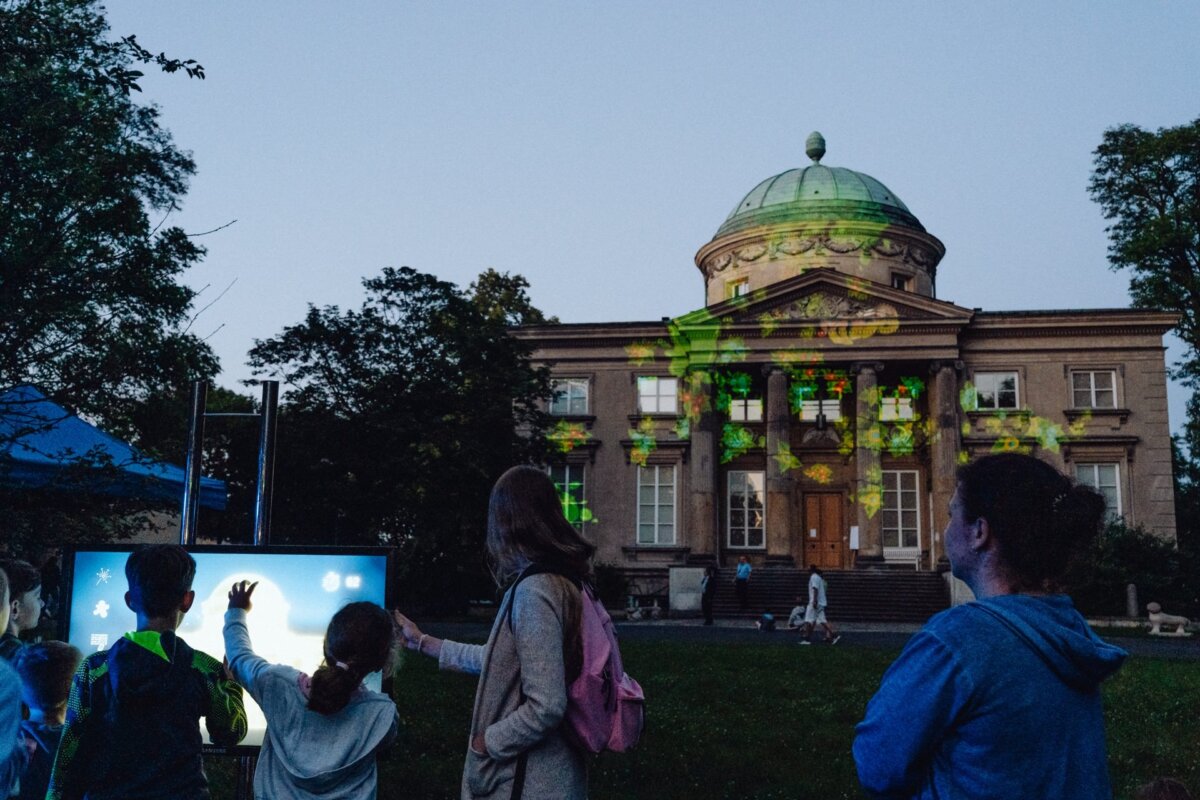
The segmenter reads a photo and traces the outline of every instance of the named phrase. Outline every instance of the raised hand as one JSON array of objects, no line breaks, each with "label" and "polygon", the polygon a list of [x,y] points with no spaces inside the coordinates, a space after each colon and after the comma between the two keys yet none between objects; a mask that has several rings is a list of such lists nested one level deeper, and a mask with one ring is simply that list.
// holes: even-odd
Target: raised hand
[{"label": "raised hand", "polygon": [[399,611],[394,609],[392,613],[394,624],[397,630],[399,638],[407,649],[417,649],[423,634],[417,625]]},{"label": "raised hand", "polygon": [[258,582],[239,581],[234,583],[228,595],[229,601],[228,608],[233,609],[243,609],[249,612],[252,607],[251,597],[254,590],[257,586]]}]

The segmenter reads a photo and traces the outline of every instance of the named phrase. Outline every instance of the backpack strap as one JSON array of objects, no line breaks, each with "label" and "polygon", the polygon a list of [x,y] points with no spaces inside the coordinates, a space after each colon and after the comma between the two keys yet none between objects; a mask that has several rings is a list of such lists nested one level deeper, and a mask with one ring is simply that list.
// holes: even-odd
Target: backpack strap
[{"label": "backpack strap", "polygon": [[582,592],[584,585],[582,580],[565,572],[548,565],[540,564],[535,562],[526,567],[512,584],[508,594],[508,601],[505,607],[505,620],[512,630],[512,623],[513,606],[515,602],[515,592],[520,583],[527,578],[539,574],[550,574],[565,578]]}]

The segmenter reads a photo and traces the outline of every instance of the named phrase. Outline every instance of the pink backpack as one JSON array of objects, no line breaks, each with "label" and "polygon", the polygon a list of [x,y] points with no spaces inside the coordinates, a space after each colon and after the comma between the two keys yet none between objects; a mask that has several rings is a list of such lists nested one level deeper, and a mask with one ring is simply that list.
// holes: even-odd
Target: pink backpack
[{"label": "pink backpack", "polygon": [[[644,693],[640,685],[624,671],[614,625],[608,613],[589,584],[581,585],[581,616],[582,668],[578,677],[567,686],[568,703],[563,725],[580,748],[593,754],[608,750],[625,753],[637,744],[644,726]],[[553,571],[540,568],[535,565],[525,570],[516,583],[534,574]],[[511,628],[512,622],[512,599],[506,613]],[[563,575],[579,586],[579,582]],[[512,598],[516,599],[514,583]]]}]

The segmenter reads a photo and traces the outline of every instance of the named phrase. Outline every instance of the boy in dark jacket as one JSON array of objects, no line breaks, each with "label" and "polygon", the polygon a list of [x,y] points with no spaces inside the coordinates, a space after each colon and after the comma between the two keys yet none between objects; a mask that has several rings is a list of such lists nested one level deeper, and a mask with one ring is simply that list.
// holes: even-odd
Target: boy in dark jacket
[{"label": "boy in dark jacket", "polygon": [[19,800],[44,800],[51,770],[61,737],[72,676],[83,657],[78,649],[64,642],[50,641],[24,647],[17,655],[15,665],[21,681],[23,701],[29,710],[29,718],[21,722],[21,729],[29,749],[29,759],[20,780]]},{"label": "boy in dark jacket", "polygon": [[204,716],[211,741],[218,745],[235,745],[248,731],[240,687],[228,679],[220,661],[190,647],[174,633],[195,599],[191,588],[196,561],[178,545],[151,545],[131,553],[125,569],[129,587],[125,603],[137,614],[137,632],[128,633],[108,650],[87,656],[74,676],[67,708],[66,723],[46,800],[160,800],[207,800],[210,796],[202,764],[199,718]]}]

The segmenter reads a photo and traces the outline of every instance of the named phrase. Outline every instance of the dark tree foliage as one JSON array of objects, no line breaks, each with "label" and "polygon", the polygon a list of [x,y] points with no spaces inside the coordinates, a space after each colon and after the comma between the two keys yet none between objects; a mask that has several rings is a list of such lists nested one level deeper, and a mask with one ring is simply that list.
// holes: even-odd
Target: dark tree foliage
[{"label": "dark tree foliage", "polygon": [[259,376],[282,379],[287,384],[280,424],[272,541],[336,544],[386,544],[400,547],[404,574],[401,587],[409,598],[447,608],[460,604],[468,595],[486,592],[483,550],[487,501],[492,483],[509,466],[543,456],[545,419],[538,402],[550,394],[548,372],[529,363],[529,346],[508,334],[507,322],[541,314],[527,304],[521,278],[483,279],[474,286],[503,284],[511,290],[486,298],[406,267],[363,281],[368,296],[359,310],[310,307],[305,320],[251,349],[249,362]]},{"label": "dark tree foliage", "polygon": [[523,276],[500,273],[489,267],[468,287],[473,303],[490,321],[511,326],[549,324],[558,324],[557,317],[545,317],[541,311],[533,306],[527,295],[528,282]]},{"label": "dark tree foliage", "polygon": [[1168,613],[1194,615],[1200,611],[1200,560],[1194,551],[1173,544],[1140,528],[1130,528],[1121,523],[1112,523],[1094,540],[1090,548],[1073,565],[1066,578],[1067,588],[1078,608],[1087,615],[1122,616],[1126,614],[1126,588],[1131,582],[1138,587],[1139,616],[1146,616],[1145,604],[1158,601]]},{"label": "dark tree foliage", "polygon": [[85,0],[0,0],[0,387],[28,382],[119,435],[132,435],[131,415],[149,398],[166,394],[196,377],[214,374],[218,363],[210,348],[187,329],[195,292],[178,281],[182,273],[204,253],[181,228],[163,225],[168,214],[177,208],[195,168],[190,156],[175,147],[155,108],[134,103],[130,95],[142,73],[134,67],[144,62],[202,77],[200,65],[149,53],[131,37],[110,42],[102,8]]},{"label": "dark tree foliage", "polygon": [[1096,152],[1090,192],[1111,224],[1107,228],[1110,237],[1109,258],[1112,268],[1132,270],[1130,290],[1134,307],[1175,310],[1183,316],[1177,331],[1190,350],[1177,369],[1178,376],[1195,386],[1200,377],[1200,187],[1200,118],[1189,124],[1150,132],[1130,124],[1107,130]]}]

